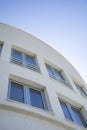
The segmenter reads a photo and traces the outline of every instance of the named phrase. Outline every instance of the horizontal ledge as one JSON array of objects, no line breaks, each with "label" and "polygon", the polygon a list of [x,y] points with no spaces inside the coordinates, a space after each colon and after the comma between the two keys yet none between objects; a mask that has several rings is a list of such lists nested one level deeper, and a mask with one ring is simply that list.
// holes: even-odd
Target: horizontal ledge
[{"label": "horizontal ledge", "polygon": [[[58,121],[58,117],[57,119],[55,115],[53,112],[44,110],[40,110],[39,108],[35,108],[31,106],[25,105],[24,109],[23,106],[22,108],[23,104],[20,105],[20,102],[18,105],[17,103],[15,104],[19,106],[15,106],[15,105],[14,101],[12,104],[12,100],[7,99],[3,101],[0,101],[0,109],[13,111],[19,113],[29,115],[35,117],[36,117],[42,120],[46,120],[59,126],[60,127],[71,130],[77,130],[76,123],[75,126],[72,126],[60,121],[59,119]],[[81,130],[82,128],[80,125],[78,129]],[[84,130],[86,129],[84,128],[83,128]]]}]

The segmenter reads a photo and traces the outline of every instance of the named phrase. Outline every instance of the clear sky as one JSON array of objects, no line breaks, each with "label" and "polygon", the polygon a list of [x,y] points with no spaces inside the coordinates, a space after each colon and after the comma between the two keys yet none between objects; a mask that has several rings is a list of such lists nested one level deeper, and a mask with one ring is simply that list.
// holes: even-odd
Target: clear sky
[{"label": "clear sky", "polygon": [[0,22],[3,22],[10,25],[14,26],[32,34],[33,35],[44,41],[48,44],[54,48],[64,56],[77,70],[81,75],[87,84],[87,0],[0,0]]}]

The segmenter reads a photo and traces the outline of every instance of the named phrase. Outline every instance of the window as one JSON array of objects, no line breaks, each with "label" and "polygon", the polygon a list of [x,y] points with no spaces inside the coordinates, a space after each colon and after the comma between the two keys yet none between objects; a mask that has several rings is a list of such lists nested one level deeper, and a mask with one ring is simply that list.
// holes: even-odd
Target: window
[{"label": "window", "polygon": [[63,112],[66,119],[70,120],[82,126],[87,127],[86,121],[85,120],[80,109],[78,108],[76,108],[72,106],[68,103],[66,103],[60,100],[60,104]]},{"label": "window", "polygon": [[12,82],[11,83],[11,90],[9,91],[11,91],[10,95],[10,99],[21,102],[24,102],[24,97],[23,90],[23,86],[19,84]]},{"label": "window", "polygon": [[0,55],[2,50],[3,45],[1,43],[0,48]]},{"label": "window", "polygon": [[64,114],[65,118],[71,120],[72,122],[72,118],[67,106],[64,102],[60,101],[61,106]]},{"label": "window", "polygon": [[63,75],[62,77],[61,71],[59,71],[47,65],[46,65],[48,72],[51,78],[52,77],[56,79],[64,80]]},{"label": "window", "polygon": [[74,82],[75,87],[77,88],[81,95],[86,96],[87,96],[87,92],[82,88],[84,87],[82,87],[76,83]]},{"label": "window", "polygon": [[61,72],[63,71],[60,71],[48,65],[46,65],[47,70],[50,77],[59,81],[64,84],[68,86],[70,86],[70,85],[64,78]]},{"label": "window", "polygon": [[46,103],[44,95],[44,90],[37,89],[30,86],[27,86],[23,84],[23,85],[14,81],[10,81],[9,89],[7,90],[9,90],[8,93],[8,97],[9,99],[24,103],[29,105],[43,109],[47,109]]},{"label": "window", "polygon": [[42,96],[40,91],[32,89],[30,89],[30,93],[31,101],[31,105],[34,106],[41,108],[45,109],[44,108],[44,106]]},{"label": "window", "polygon": [[34,57],[30,57],[26,55],[26,59],[27,65],[30,64],[35,65],[36,67],[36,63]]},{"label": "window", "polygon": [[20,65],[33,70],[35,71],[39,71],[39,67],[37,65],[36,61],[35,56],[29,56],[24,53],[21,52],[13,49],[12,52],[11,57],[11,61],[16,64]]},{"label": "window", "polygon": [[12,57],[11,58],[12,62],[17,64],[22,65],[22,53],[18,51],[14,50],[12,52]]}]

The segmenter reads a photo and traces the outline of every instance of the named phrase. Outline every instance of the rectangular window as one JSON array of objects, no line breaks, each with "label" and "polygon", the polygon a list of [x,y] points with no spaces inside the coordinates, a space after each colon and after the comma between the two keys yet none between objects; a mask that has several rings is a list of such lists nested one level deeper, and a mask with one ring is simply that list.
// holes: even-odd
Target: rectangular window
[{"label": "rectangular window", "polygon": [[21,65],[22,65],[22,56],[21,52],[14,50],[13,49],[12,54],[11,58],[13,59],[11,59],[13,63],[15,63]]},{"label": "rectangular window", "polygon": [[56,79],[62,80],[66,80],[63,78],[63,74],[62,76],[61,71],[59,71],[55,69],[54,70],[54,71]]},{"label": "rectangular window", "polygon": [[32,57],[25,55],[26,60],[25,58],[26,63],[25,61],[26,65],[26,67],[31,69],[31,68],[35,70],[38,70],[38,68],[36,64],[35,57]]},{"label": "rectangular window", "polygon": [[34,57],[30,57],[26,55],[26,60],[27,64],[37,65],[36,64]]},{"label": "rectangular window", "polygon": [[76,108],[72,106],[68,103],[66,103],[60,100],[60,104],[63,112],[66,119],[70,120],[82,126],[87,127],[86,121],[85,120],[80,109],[78,108]]},{"label": "rectangular window", "polygon": [[82,87],[76,83],[74,82],[75,87],[77,88],[81,95],[86,96],[87,96],[87,92],[82,88],[84,87]]},{"label": "rectangular window", "polygon": [[24,53],[21,52],[14,49],[12,49],[11,57],[11,61],[14,63],[22,66],[33,70],[35,71],[39,71],[39,67],[37,65],[36,61],[35,56],[29,56]]},{"label": "rectangular window", "polygon": [[44,109],[44,106],[41,93],[40,91],[32,89],[30,89],[30,95],[31,101],[31,105],[37,107]]},{"label": "rectangular window", "polygon": [[58,70],[48,65],[46,65],[47,70],[50,77],[57,80],[66,85],[70,87],[70,85],[65,79],[61,72],[61,71]]},{"label": "rectangular window", "polygon": [[10,99],[21,102],[24,102],[24,95],[23,92],[24,94],[23,90],[23,86],[19,84],[12,82],[11,81],[11,86],[10,95]]},{"label": "rectangular window", "polygon": [[28,104],[29,105],[43,109],[46,109],[47,111],[46,102],[44,96],[44,91],[39,89],[36,89],[30,86],[27,86],[23,84],[23,85],[19,83],[17,83],[14,81],[10,81],[9,89],[7,90],[9,90],[8,93],[8,98],[9,98],[16,101]]},{"label": "rectangular window", "polygon": [[64,80],[63,75],[62,77],[61,71],[59,71],[50,66],[46,65],[47,69],[48,72],[50,77],[57,79]]},{"label": "rectangular window", "polygon": [[3,45],[1,43],[0,48],[0,55],[2,50]]},{"label": "rectangular window", "polygon": [[70,113],[67,106],[64,102],[60,101],[61,106],[64,114],[65,118],[70,120],[73,121]]},{"label": "rectangular window", "polygon": [[77,109],[73,107],[71,107],[74,114],[75,120],[73,121],[80,125],[85,126],[87,127],[87,126],[81,114],[80,110]]},{"label": "rectangular window", "polygon": [[46,65],[47,70],[50,77],[54,77],[53,74],[54,76],[53,70],[50,66]]}]

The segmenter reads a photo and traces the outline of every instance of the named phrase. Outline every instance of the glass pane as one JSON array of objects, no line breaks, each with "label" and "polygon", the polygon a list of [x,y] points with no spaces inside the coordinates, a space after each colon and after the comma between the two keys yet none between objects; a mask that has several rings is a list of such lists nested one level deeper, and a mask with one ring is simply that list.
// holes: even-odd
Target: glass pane
[{"label": "glass pane", "polygon": [[44,109],[44,106],[41,94],[41,92],[33,89],[30,89],[30,95],[31,101],[31,105],[37,107]]},{"label": "glass pane", "polygon": [[15,51],[17,50],[13,50],[12,56],[18,59],[22,59],[21,52]]},{"label": "glass pane", "polygon": [[85,126],[87,127],[87,126],[79,110],[75,109],[76,108],[71,107],[74,114],[75,119],[74,123],[75,122],[80,125]]},{"label": "glass pane", "polygon": [[22,56],[21,52],[14,50],[12,52],[12,61],[17,64],[22,65]]},{"label": "glass pane", "polygon": [[0,45],[0,53],[1,55],[2,47],[3,45]]},{"label": "glass pane", "polygon": [[47,68],[47,70],[50,76],[51,75],[52,77],[53,73],[52,68],[48,66],[46,66]]},{"label": "glass pane", "polygon": [[11,81],[11,86],[10,97],[11,99],[16,101],[23,102],[24,102],[24,97],[23,90],[23,86],[19,84],[12,82]]},{"label": "glass pane", "polygon": [[82,95],[87,96],[87,94],[83,89],[83,88],[78,85],[79,84],[74,83],[76,87]]},{"label": "glass pane", "polygon": [[36,65],[35,60],[33,57],[26,56],[26,62],[29,64]]},{"label": "glass pane", "polygon": [[71,120],[72,122],[72,118],[66,104],[64,102],[60,101],[61,106],[64,114],[65,118]]},{"label": "glass pane", "polygon": [[54,69],[54,73],[57,79],[61,79],[64,80],[63,76],[62,76],[61,72],[58,71]]}]

